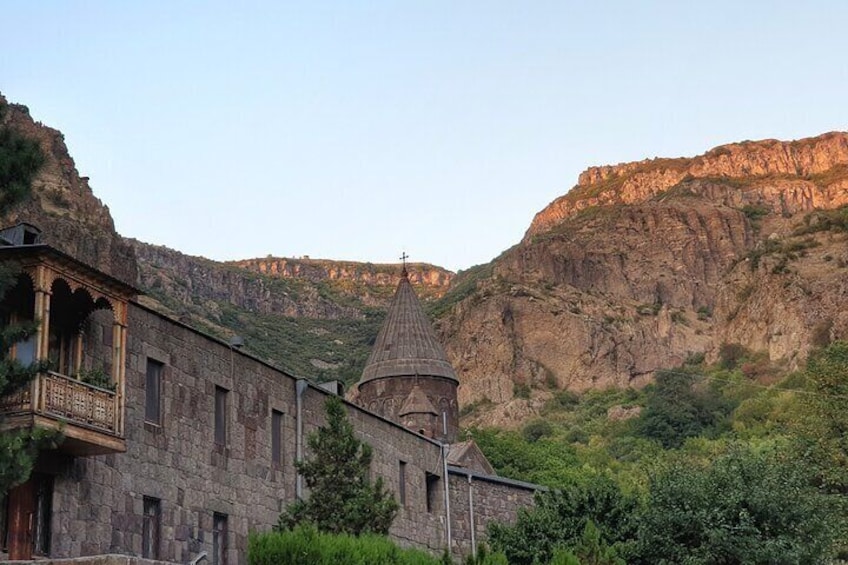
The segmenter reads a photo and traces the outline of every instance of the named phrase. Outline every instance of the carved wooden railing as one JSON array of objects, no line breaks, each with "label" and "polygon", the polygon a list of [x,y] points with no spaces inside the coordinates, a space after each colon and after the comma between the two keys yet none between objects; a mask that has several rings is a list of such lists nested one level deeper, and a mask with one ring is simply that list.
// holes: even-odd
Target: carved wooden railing
[{"label": "carved wooden railing", "polygon": [[[66,420],[70,423],[82,425],[118,435],[118,419],[117,398],[115,392],[76,380],[54,372],[39,373],[30,386],[0,399],[0,410],[7,414],[13,413],[30,412]],[[33,397],[36,401],[33,410]]]}]

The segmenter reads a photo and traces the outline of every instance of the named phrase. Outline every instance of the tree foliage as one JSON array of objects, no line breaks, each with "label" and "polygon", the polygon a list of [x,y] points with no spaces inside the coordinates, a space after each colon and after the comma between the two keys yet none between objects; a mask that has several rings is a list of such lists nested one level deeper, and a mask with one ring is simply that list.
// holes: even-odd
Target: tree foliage
[{"label": "tree foliage", "polygon": [[848,343],[838,340],[825,349],[813,353],[809,359],[805,373],[807,393],[801,399],[802,408],[797,426],[803,457],[816,471],[821,484],[831,492],[848,495]]},{"label": "tree foliage", "polygon": [[310,491],[310,498],[291,504],[280,517],[279,529],[289,529],[300,523],[312,523],[320,532],[353,534],[372,533],[386,534],[398,510],[398,505],[392,494],[386,491],[381,477],[372,484],[369,478],[369,469],[372,457],[372,447],[354,437],[353,428],[347,417],[343,402],[337,396],[329,396],[326,402],[326,424],[309,435],[308,444],[312,457],[296,464]]},{"label": "tree foliage", "polygon": [[[44,162],[44,156],[37,142],[22,135],[8,126],[0,125],[0,214],[5,213],[13,206],[27,197],[30,191],[32,181]],[[0,121],[4,118],[7,109],[4,103],[0,102]]]},{"label": "tree foliage", "polygon": [[715,433],[727,426],[727,417],[735,406],[708,384],[701,382],[699,376],[682,368],[675,371],[658,371],[654,385],[647,386],[645,407],[634,427],[637,435],[658,441],[665,448],[679,448],[688,437]]},{"label": "tree foliage", "polygon": [[809,474],[800,464],[769,453],[758,453],[738,447],[705,466],[681,461],[669,465],[652,478],[648,500],[640,516],[637,548],[628,562],[634,564],[776,564],[823,563],[831,554],[839,515],[835,501],[809,484]]},{"label": "tree foliage", "polygon": [[601,476],[586,484],[572,484],[562,489],[537,493],[535,508],[521,510],[514,525],[491,524],[489,528],[490,543],[494,549],[505,554],[510,564],[519,565],[545,564],[553,560],[558,550],[568,550],[575,554],[593,555],[599,559],[616,559],[614,546],[623,544],[635,538],[636,528],[635,518],[637,506],[636,500],[622,493],[619,487],[609,478]]},{"label": "tree foliage", "polygon": [[[37,142],[27,138],[6,125],[0,125],[0,216],[6,214],[10,209],[29,195],[33,179],[44,162],[44,156]],[[0,433],[0,492],[5,492],[11,487],[27,480],[39,448],[51,444],[57,439],[55,434],[40,430]],[[12,345],[33,335],[36,330],[35,322],[23,324],[4,324],[0,334],[0,396],[13,393],[34,378],[38,371],[44,368],[42,363],[38,362],[28,365],[23,365],[8,354]],[[17,269],[15,265],[3,264],[0,268],[0,303],[17,281]],[[0,101],[0,122],[4,117],[8,108]]]}]

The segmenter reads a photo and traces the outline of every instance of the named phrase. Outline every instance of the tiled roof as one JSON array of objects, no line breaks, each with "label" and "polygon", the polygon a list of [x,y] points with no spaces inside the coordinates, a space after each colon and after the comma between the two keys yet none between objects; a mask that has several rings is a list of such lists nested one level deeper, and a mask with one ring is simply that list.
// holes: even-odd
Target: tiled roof
[{"label": "tiled roof", "polygon": [[458,381],[454,371],[447,359],[443,348],[437,339],[434,331],[404,271],[388,312],[362,374],[361,383],[380,378],[400,376],[437,376]]}]

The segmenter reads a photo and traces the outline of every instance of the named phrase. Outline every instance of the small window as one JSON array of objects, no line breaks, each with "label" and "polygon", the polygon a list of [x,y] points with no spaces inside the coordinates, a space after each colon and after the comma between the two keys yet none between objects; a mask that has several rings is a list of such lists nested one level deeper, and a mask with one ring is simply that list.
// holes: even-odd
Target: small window
[{"label": "small window", "polygon": [[145,387],[145,421],[157,425],[161,425],[161,383],[164,365],[160,362],[149,358],[147,361]]},{"label": "small window", "polygon": [[272,409],[271,420],[271,450],[272,464],[276,466],[282,466],[283,462],[283,451],[282,447],[283,437],[283,425],[284,413]]},{"label": "small window", "polygon": [[212,542],[213,548],[211,565],[227,565],[227,514],[214,513],[213,518],[213,537]]},{"label": "small window", "polygon": [[426,489],[426,511],[431,513],[435,511],[438,499],[439,476],[431,473],[425,473]]},{"label": "small window", "polygon": [[398,494],[399,498],[399,502],[401,506],[406,506],[406,467],[407,463],[403,461],[399,461],[399,473],[398,477],[399,483],[399,489]]},{"label": "small window", "polygon": [[223,388],[215,386],[215,443],[221,446],[225,446],[227,442],[227,399],[229,391]]},{"label": "small window", "polygon": [[142,557],[150,559],[159,559],[160,522],[161,508],[160,499],[144,496],[143,501],[142,547]]}]

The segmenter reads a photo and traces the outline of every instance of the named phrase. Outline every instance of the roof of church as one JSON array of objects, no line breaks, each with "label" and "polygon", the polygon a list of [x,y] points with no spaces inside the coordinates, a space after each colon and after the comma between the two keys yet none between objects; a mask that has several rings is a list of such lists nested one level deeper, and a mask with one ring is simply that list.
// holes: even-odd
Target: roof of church
[{"label": "roof of church", "polygon": [[439,414],[430,400],[424,393],[420,386],[416,383],[404,401],[398,413],[399,416],[404,416],[410,414],[432,414],[437,415]]},{"label": "roof of church", "polygon": [[443,348],[437,339],[434,331],[410,283],[405,268],[394,297],[362,374],[360,384],[379,378],[402,376],[431,376],[447,378],[458,382],[455,372],[447,359]]}]

